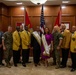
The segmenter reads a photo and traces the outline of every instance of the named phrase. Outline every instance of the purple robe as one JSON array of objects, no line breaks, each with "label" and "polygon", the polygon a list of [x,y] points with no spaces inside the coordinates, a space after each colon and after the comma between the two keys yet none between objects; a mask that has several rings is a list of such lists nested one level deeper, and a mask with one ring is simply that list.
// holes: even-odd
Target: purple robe
[{"label": "purple robe", "polygon": [[[53,42],[53,38],[52,34],[45,34],[45,37],[48,45],[52,44],[51,43],[52,40]],[[44,56],[43,54],[44,50],[44,46],[42,44],[41,51],[41,58],[43,59],[47,59],[51,57],[49,56]]]}]

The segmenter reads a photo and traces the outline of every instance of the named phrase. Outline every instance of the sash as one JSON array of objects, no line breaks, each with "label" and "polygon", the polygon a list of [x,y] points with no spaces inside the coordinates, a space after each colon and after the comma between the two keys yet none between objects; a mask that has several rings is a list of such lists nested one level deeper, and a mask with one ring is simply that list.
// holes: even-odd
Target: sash
[{"label": "sash", "polygon": [[42,34],[42,41],[45,51],[44,49],[43,55],[50,56],[50,51],[51,47],[50,49],[51,45],[52,44],[48,45],[46,40],[45,35]]},{"label": "sash", "polygon": [[35,38],[41,47],[41,38],[37,31],[36,31],[32,33]]}]

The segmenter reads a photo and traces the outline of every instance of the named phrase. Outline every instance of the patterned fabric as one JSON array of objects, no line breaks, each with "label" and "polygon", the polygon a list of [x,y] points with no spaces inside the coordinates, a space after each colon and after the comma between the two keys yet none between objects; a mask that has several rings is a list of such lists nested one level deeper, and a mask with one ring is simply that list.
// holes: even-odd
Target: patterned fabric
[{"label": "patterned fabric", "polygon": [[74,33],[71,37],[71,42],[70,49],[72,53],[76,53],[76,49],[75,51],[76,47],[76,32],[74,32]]},{"label": "patterned fabric", "polygon": [[54,43],[54,49],[56,49],[59,44],[59,40],[62,39],[63,39],[63,38],[62,34],[58,33],[59,32],[55,32],[53,33]]},{"label": "patterned fabric", "polygon": [[53,48],[54,46],[53,55],[53,61],[56,62],[56,66],[59,67],[60,65],[60,50],[57,50],[57,46],[59,45],[60,39],[64,39],[63,38],[62,34],[58,33],[59,32],[54,32],[53,35],[54,40],[54,44]]},{"label": "patterned fabric", "polygon": [[45,22],[44,17],[43,6],[42,4],[41,14],[40,19],[40,29],[43,34],[44,32]]},{"label": "patterned fabric", "polygon": [[13,40],[12,33],[8,32],[5,32],[3,35],[2,39],[4,39],[4,42],[6,49],[4,52],[5,63],[6,62],[8,64],[12,56],[12,46]]},{"label": "patterned fabric", "polygon": [[[53,42],[53,38],[52,34],[45,34],[45,37],[48,45],[52,44],[51,43],[52,40]],[[47,56],[43,54],[44,50],[45,50],[43,44],[41,47],[41,55],[42,59],[47,59],[51,56]]]},{"label": "patterned fabric", "polygon": [[62,43],[61,48],[70,48],[70,46],[71,34],[69,30],[64,30],[64,31],[63,33],[62,31],[63,39]]},{"label": "patterned fabric", "polygon": [[12,33],[8,32],[5,32],[2,37],[3,40],[4,38],[4,42],[5,46],[8,45],[12,47],[13,37],[12,38]]}]

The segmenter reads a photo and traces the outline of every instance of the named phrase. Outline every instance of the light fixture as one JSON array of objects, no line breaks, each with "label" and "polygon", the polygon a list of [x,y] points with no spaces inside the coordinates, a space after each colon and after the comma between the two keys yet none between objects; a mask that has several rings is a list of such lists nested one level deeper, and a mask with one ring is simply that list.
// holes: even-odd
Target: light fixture
[{"label": "light fixture", "polygon": [[71,1],[62,1],[62,3],[69,3]]},{"label": "light fixture", "polygon": [[48,0],[30,0],[32,3],[36,4],[40,5],[38,4],[43,4]]},{"label": "light fixture", "polygon": [[21,2],[15,4],[20,5],[23,3]]},{"label": "light fixture", "polygon": [[66,8],[66,6],[61,6],[62,9]]},{"label": "light fixture", "polygon": [[21,10],[24,10],[24,7],[21,7]]}]

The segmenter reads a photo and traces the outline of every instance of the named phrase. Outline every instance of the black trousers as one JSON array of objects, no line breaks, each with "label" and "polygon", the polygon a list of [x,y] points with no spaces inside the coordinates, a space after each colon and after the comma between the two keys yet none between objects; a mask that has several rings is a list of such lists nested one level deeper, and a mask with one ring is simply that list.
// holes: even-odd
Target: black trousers
[{"label": "black trousers", "polygon": [[3,56],[3,48],[1,46],[0,51],[0,66],[2,64]]},{"label": "black trousers", "polygon": [[13,50],[13,60],[14,64],[17,64],[19,62],[20,58],[20,50],[16,51],[17,50]]},{"label": "black trousers", "polygon": [[62,60],[61,65],[65,66],[66,68],[66,64],[68,59],[69,52],[69,48],[67,49],[62,48]]},{"label": "black trousers", "polygon": [[72,64],[72,68],[76,69],[76,53],[72,53],[71,51],[71,56]]},{"label": "black trousers", "polygon": [[33,50],[33,60],[35,64],[38,64],[40,60],[40,56],[41,50],[36,48],[34,49]]},{"label": "black trousers", "polygon": [[28,49],[22,49],[22,64],[24,64],[28,62],[29,60],[29,54],[30,50]]}]

